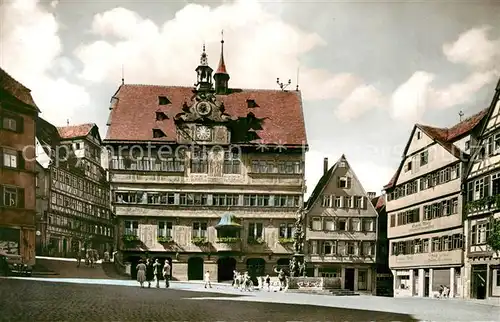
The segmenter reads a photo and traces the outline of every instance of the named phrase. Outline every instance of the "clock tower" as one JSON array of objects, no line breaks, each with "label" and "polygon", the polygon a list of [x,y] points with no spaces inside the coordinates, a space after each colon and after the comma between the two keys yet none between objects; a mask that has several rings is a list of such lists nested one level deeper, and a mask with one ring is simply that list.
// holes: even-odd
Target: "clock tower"
[{"label": "clock tower", "polygon": [[204,45],[200,60],[200,64],[196,69],[197,77],[197,81],[193,90],[192,100],[184,102],[181,113],[178,113],[174,118],[177,128],[178,141],[184,144],[230,144],[230,134],[226,124],[231,120],[229,115],[225,113],[224,103],[216,97],[216,92],[213,87],[212,76],[213,69],[208,65],[208,60]]}]

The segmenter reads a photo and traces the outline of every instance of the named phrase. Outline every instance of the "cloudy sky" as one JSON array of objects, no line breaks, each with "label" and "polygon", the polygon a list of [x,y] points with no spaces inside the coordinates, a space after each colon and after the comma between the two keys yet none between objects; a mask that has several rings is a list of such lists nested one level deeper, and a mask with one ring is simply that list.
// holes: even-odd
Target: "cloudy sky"
[{"label": "cloudy sky", "polygon": [[310,193],[322,173],[322,160],[326,155],[333,163],[344,152],[367,191],[380,191],[391,177],[397,167],[413,124],[417,122],[447,127],[459,121],[460,109],[468,116],[489,105],[500,68],[500,2],[492,1],[308,1],[254,1],[250,0],[210,2],[134,0],[122,1],[75,1],[0,0],[0,66],[31,89],[44,118],[57,125],[91,122],[97,123],[104,138],[110,98],[120,84],[122,63],[125,71],[125,82],[170,85],[193,85],[202,42],[206,41],[209,63],[215,68],[218,60],[220,32],[223,28],[226,42],[226,64],[234,87],[277,88],[276,78],[291,79],[294,88],[299,68],[299,84],[303,94],[307,133],[310,149],[306,157],[306,177]]}]

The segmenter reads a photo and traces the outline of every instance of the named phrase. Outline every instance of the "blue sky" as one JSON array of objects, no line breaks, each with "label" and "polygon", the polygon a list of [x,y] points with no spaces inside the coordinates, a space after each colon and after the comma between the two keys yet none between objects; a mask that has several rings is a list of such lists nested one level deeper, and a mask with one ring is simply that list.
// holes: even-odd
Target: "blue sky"
[{"label": "blue sky", "polygon": [[500,34],[500,3],[492,1],[424,1],[418,2],[390,1],[325,1],[315,2],[285,1],[259,2],[250,0],[213,2],[163,1],[54,1],[17,0],[1,2],[0,65],[16,78],[30,87],[44,117],[55,124],[94,122],[98,124],[104,137],[110,97],[120,84],[121,69],[124,64],[126,83],[189,85],[193,83],[202,42],[206,41],[210,64],[215,67],[218,61],[220,30],[224,29],[226,44],[226,64],[231,77],[230,85],[237,87],[277,88],[276,78],[291,79],[294,88],[299,67],[299,86],[303,93],[306,124],[310,150],[306,157],[306,179],[310,193],[321,175],[323,157],[328,156],[332,163],[344,153],[367,190],[379,192],[395,171],[413,124],[417,122],[449,127],[458,121],[460,109],[468,116],[488,106],[499,74]]}]

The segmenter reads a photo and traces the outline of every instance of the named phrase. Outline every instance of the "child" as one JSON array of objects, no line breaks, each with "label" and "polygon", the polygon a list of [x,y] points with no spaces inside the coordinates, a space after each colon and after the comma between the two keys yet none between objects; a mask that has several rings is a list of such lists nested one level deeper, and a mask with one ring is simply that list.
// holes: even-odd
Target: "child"
[{"label": "child", "polygon": [[207,288],[207,284],[211,289],[212,287],[210,280],[210,272],[207,270],[204,277],[205,281],[205,286],[203,287]]},{"label": "child", "polygon": [[265,279],[265,284],[267,288],[268,293],[270,290],[270,277],[268,274]]}]

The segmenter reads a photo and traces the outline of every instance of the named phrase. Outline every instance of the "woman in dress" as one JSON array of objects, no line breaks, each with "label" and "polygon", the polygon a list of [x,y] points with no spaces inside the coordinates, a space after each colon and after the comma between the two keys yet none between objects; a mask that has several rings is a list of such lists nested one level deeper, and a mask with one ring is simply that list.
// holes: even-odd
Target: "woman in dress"
[{"label": "woman in dress", "polygon": [[136,268],[137,272],[137,280],[140,284],[141,288],[142,288],[145,286],[143,285],[146,280],[146,266],[143,261],[144,260],[140,260],[139,263]]}]

